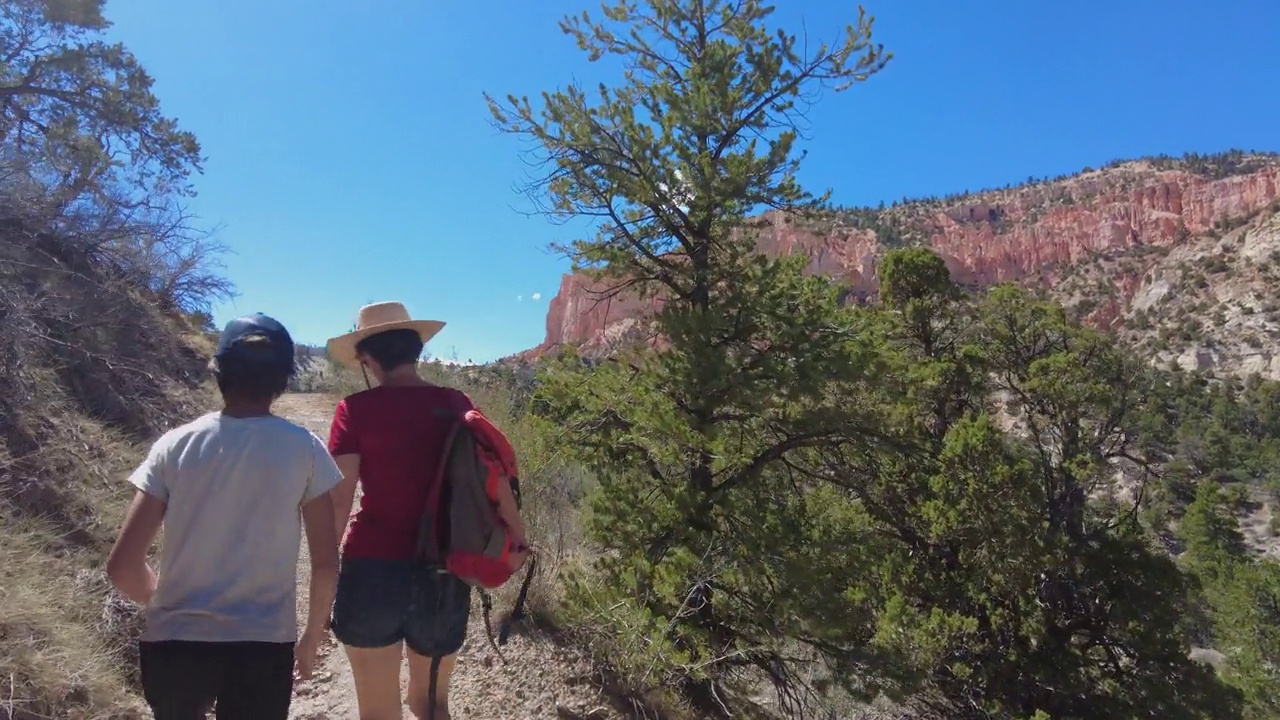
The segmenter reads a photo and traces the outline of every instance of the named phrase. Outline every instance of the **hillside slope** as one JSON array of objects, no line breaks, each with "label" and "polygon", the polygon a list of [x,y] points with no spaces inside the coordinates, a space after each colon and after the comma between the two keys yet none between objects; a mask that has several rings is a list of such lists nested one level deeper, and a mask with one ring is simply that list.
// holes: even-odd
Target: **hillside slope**
[{"label": "hillside slope", "polygon": [[201,385],[210,348],[197,327],[180,316],[159,313],[156,300],[88,248],[44,222],[19,215],[0,197],[0,718],[142,718],[134,691],[136,662],[128,631],[137,619],[124,603],[113,601],[101,568],[132,493],[122,478],[158,433],[208,406]]},{"label": "hillside slope", "polygon": [[1063,269],[1052,287],[1054,296],[1094,325],[1114,328],[1119,336],[1162,365],[1175,364],[1185,370],[1221,370],[1246,375],[1256,373],[1269,379],[1280,379],[1280,299],[1274,290],[1280,279],[1280,211],[1270,208],[1242,221],[1243,225],[1187,239],[1171,247],[1121,249]]},{"label": "hillside slope", "polygon": [[[809,271],[837,279],[854,297],[874,293],[876,261],[886,247],[925,244],[942,255],[956,280],[974,287],[1009,281],[1041,288],[1080,306],[1090,324],[1133,331],[1135,339],[1158,327],[1146,327],[1135,311],[1153,299],[1137,300],[1147,273],[1165,279],[1179,258],[1212,264],[1248,262],[1262,268],[1275,232],[1268,219],[1280,208],[1280,156],[1233,151],[1219,155],[1127,161],[1066,177],[945,198],[907,201],[882,208],[838,209],[818,219],[797,220],[772,211],[757,218],[759,248],[770,254],[802,253],[810,258]],[[629,294],[607,295],[608,285],[567,273],[548,308],[545,341],[527,355],[538,355],[564,343],[580,344],[587,352],[600,352],[636,329],[654,304]],[[1192,338],[1179,346],[1166,332],[1164,355],[1174,359],[1192,352],[1190,363],[1246,372],[1257,370],[1277,377],[1280,367],[1258,351],[1200,350]],[[1247,330],[1256,323],[1236,323],[1219,332],[1219,344],[1253,346]],[[1252,242],[1249,251],[1215,243],[1224,233],[1242,228],[1231,242]],[[1249,284],[1266,278],[1241,266],[1240,282]]]}]

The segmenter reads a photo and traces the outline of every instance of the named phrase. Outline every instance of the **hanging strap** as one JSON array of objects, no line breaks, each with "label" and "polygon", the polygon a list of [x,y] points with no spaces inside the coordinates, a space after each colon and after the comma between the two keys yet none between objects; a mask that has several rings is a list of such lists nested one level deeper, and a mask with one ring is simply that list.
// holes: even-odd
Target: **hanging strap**
[{"label": "hanging strap", "polygon": [[490,646],[503,664],[507,664],[507,660],[500,649],[508,642],[513,625],[521,621],[525,616],[524,610],[533,575],[536,568],[536,556],[531,555],[528,564],[527,570],[515,603],[511,612],[503,618],[499,625],[499,632],[496,642],[492,624],[492,613],[493,607],[492,596],[487,590],[479,589],[486,635]]},{"label": "hanging strap", "polygon": [[530,554],[527,571],[511,613],[505,617],[500,625],[498,641],[498,645],[505,645],[509,638],[513,625],[522,621],[525,616],[524,609],[531,583],[537,564],[537,554]]},{"label": "hanging strap", "polygon": [[426,720],[435,720],[438,694],[438,677],[442,658],[434,655],[431,659],[428,695],[429,702],[426,714]]},{"label": "hanging strap", "polygon": [[488,642],[501,661],[506,665],[506,660],[495,640],[491,618],[493,605],[491,593],[483,589],[479,589],[482,605],[483,618]]}]

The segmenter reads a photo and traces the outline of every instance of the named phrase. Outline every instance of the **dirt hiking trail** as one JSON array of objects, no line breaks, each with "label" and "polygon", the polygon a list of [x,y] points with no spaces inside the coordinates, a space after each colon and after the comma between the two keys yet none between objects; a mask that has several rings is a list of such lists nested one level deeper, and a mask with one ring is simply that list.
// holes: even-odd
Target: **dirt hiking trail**
[{"label": "dirt hiking trail", "polygon": [[[458,659],[451,683],[449,700],[451,720],[515,720],[519,719],[596,720],[616,720],[627,717],[614,708],[595,680],[591,665],[581,653],[560,647],[536,631],[513,633],[509,643],[502,648],[507,664],[502,664],[487,641],[478,598],[474,597],[467,637]],[[358,720],[355,693],[346,657],[331,636],[322,647],[314,678],[298,684],[289,718],[299,720]],[[326,440],[335,402],[331,397],[314,394],[288,394],[278,402],[274,412],[304,426]],[[300,624],[305,619],[309,570],[304,541],[299,567],[298,594]],[[407,673],[402,667],[402,696],[407,683]],[[505,608],[499,607],[494,611],[495,633],[498,613]],[[413,717],[405,707],[402,718]]]}]

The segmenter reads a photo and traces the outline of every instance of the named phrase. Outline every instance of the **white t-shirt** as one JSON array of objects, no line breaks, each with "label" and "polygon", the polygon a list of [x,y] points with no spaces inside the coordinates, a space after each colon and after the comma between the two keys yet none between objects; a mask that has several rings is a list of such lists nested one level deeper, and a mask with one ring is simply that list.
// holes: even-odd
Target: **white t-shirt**
[{"label": "white t-shirt", "polygon": [[158,586],[147,610],[143,640],[294,642],[297,636],[295,585],[302,529],[301,506],[327,492],[342,478],[339,470],[318,436],[279,417],[231,418],[215,412],[166,433],[154,444],[145,462],[130,476],[131,484],[166,503]]}]

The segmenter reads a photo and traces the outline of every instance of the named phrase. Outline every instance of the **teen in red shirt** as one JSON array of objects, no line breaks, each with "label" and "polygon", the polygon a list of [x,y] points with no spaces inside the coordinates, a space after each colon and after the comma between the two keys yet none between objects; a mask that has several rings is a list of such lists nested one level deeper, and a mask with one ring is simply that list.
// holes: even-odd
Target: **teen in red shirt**
[{"label": "teen in red shirt", "polygon": [[[426,341],[444,325],[436,321],[412,321],[400,303],[382,303],[362,308],[356,332],[329,341],[329,355],[340,362],[369,371],[379,386],[347,397],[336,408],[328,446],[344,476],[332,493],[340,538],[346,528],[358,481],[361,491],[360,506],[346,531],[332,622],[333,634],[344,646],[351,665],[361,720],[399,720],[402,714],[399,681],[402,647],[407,647],[410,678],[408,704],[416,717],[428,718],[432,665],[438,665],[435,687],[434,720],[448,720],[447,697],[449,678],[466,633],[470,606],[470,587],[453,575],[430,568],[413,558],[421,518],[450,422],[474,407],[468,397],[458,390],[432,385],[417,375],[417,363]],[[519,546],[524,544],[523,528],[515,517],[511,530]]]}]

